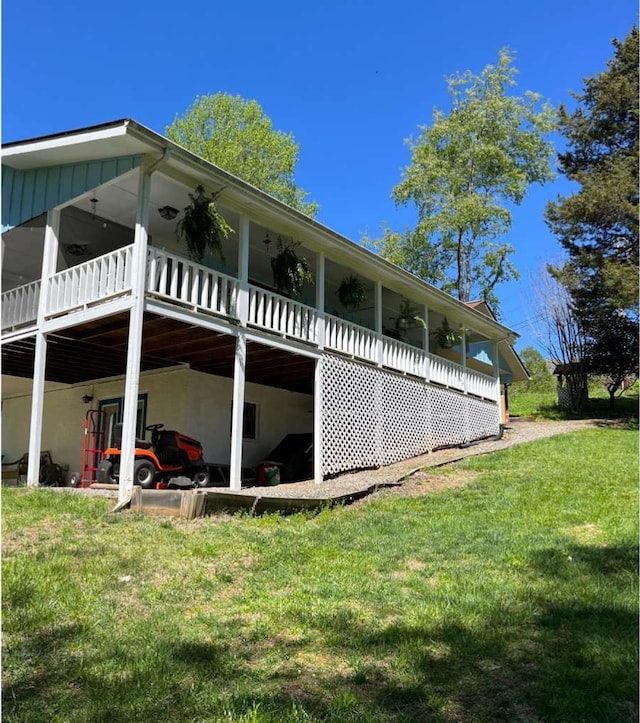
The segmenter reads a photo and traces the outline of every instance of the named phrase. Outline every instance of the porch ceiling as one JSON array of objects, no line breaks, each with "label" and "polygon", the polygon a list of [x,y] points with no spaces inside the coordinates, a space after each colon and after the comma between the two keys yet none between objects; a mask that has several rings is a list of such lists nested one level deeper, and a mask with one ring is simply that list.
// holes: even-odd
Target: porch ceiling
[{"label": "porch ceiling", "polygon": [[[125,374],[128,331],[128,313],[118,315],[95,320],[48,336],[46,380],[71,384]],[[147,313],[144,322],[141,369],[145,371],[162,369],[181,364],[188,364],[195,371],[232,378],[234,365],[235,337]],[[308,394],[313,394],[314,359],[255,343],[249,342],[247,348],[246,381]],[[32,378],[35,350],[35,338],[31,338],[9,343],[2,347],[2,372],[9,375]]]}]

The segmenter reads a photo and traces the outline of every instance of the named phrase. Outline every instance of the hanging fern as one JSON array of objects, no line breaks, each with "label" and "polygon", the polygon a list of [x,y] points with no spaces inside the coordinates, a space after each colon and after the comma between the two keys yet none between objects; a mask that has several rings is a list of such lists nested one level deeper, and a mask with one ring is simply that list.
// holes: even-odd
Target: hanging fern
[{"label": "hanging fern", "polygon": [[202,186],[198,186],[193,194],[188,194],[191,202],[184,210],[184,216],[178,223],[176,229],[178,240],[186,242],[188,252],[191,258],[198,262],[202,261],[207,250],[217,254],[224,262],[224,256],[222,250],[222,243],[233,231],[217,209],[215,201],[223,189],[215,193],[207,194]]},{"label": "hanging fern", "polygon": [[299,242],[289,242],[285,244],[278,240],[278,254],[271,259],[271,264],[275,286],[281,294],[294,298],[302,294],[305,282],[313,282],[311,269],[306,259],[297,255],[296,248],[300,245]]},{"label": "hanging fern", "polygon": [[463,334],[462,330],[451,327],[446,317],[444,317],[440,326],[436,329],[431,334],[440,348],[445,349],[449,349],[459,344],[462,339]]},{"label": "hanging fern", "polygon": [[343,307],[348,310],[353,311],[358,310],[364,302],[366,298],[366,288],[363,282],[357,277],[352,274],[343,279],[336,292]]}]

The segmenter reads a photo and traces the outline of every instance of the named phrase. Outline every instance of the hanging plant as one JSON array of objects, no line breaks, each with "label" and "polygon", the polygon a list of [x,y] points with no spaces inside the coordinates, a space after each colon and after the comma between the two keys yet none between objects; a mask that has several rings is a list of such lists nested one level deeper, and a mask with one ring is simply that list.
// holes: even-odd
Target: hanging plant
[{"label": "hanging plant", "polygon": [[358,310],[366,299],[366,288],[363,282],[357,276],[351,275],[342,280],[336,292],[342,305],[345,309],[353,311]]},{"label": "hanging plant", "polygon": [[461,342],[463,333],[462,329],[456,329],[450,326],[446,317],[445,316],[440,326],[434,330],[431,334],[440,348],[449,349]]},{"label": "hanging plant", "polygon": [[290,242],[284,243],[279,238],[278,243],[278,253],[271,260],[274,283],[280,293],[289,297],[294,298],[302,294],[305,282],[312,282],[313,278],[309,264],[305,258],[297,255],[296,248],[301,244],[297,242]]},{"label": "hanging plant", "polygon": [[398,331],[406,331],[410,328],[420,325],[424,328],[426,328],[426,324],[423,318],[419,315],[420,309],[408,300],[403,298],[400,304],[399,314],[396,320],[396,327]]},{"label": "hanging plant", "polygon": [[191,202],[184,210],[184,216],[178,223],[176,229],[178,240],[186,242],[189,255],[194,261],[201,263],[207,250],[216,253],[223,262],[222,243],[233,231],[217,209],[215,201],[223,189],[208,195],[200,184],[189,197]]}]

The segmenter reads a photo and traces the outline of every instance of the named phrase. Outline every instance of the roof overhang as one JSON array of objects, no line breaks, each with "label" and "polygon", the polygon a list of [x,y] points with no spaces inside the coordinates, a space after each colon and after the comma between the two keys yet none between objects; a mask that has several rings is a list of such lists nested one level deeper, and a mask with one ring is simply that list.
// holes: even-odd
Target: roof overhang
[{"label": "roof overhang", "polygon": [[147,156],[149,167],[162,163],[163,169],[180,177],[215,188],[225,188],[225,203],[235,210],[247,212],[256,222],[273,227],[274,220],[283,225],[283,231],[304,240],[304,245],[314,251],[322,250],[337,262],[380,281],[389,289],[423,303],[435,311],[450,315],[488,338],[513,344],[518,335],[483,311],[464,304],[405,270],[274,198],[259,189],[214,165],[132,119],[122,119],[104,124],[2,145],[2,163],[19,170],[81,162],[103,158],[140,154]]}]

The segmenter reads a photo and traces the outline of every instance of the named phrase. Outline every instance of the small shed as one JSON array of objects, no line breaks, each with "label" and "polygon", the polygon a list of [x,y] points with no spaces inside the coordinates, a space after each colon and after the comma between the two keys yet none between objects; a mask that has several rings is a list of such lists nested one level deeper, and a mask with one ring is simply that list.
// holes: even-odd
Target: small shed
[{"label": "small shed", "polygon": [[[581,409],[588,400],[588,390],[586,380],[586,371],[584,362],[556,363],[552,372],[557,378],[557,402],[559,407],[566,410]],[[576,400],[576,404],[572,404],[572,395]],[[576,392],[572,394],[572,390],[576,390]]]}]

